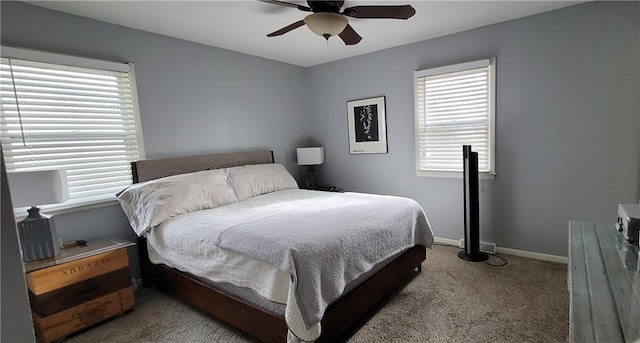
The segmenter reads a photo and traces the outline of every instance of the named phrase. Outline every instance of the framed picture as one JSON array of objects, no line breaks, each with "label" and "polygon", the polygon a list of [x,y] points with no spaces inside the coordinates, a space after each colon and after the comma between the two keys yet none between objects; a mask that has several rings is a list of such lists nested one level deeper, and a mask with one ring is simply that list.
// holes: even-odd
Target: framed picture
[{"label": "framed picture", "polygon": [[351,154],[387,153],[386,120],[385,96],[349,101],[347,103],[349,138],[349,150]]}]

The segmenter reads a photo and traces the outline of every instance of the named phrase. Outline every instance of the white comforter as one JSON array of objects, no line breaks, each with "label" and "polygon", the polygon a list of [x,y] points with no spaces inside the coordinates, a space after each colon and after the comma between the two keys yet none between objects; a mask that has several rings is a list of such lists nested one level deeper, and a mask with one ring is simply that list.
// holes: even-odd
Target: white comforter
[{"label": "white comforter", "polygon": [[[226,282],[241,287],[249,288],[270,301],[286,304],[285,319],[291,331],[298,337],[306,341],[312,341],[320,335],[320,322],[308,329],[304,325],[297,303],[290,275],[262,261],[225,249],[218,248],[215,244],[222,232],[228,228],[268,218],[276,214],[303,208],[313,208],[318,201],[335,196],[331,193],[300,190],[284,190],[255,197],[236,203],[213,209],[194,212],[175,217],[150,231],[147,235],[150,259],[154,263],[162,263],[180,270],[218,282]],[[433,241],[433,235],[427,223],[427,227],[403,228],[410,231],[416,244],[430,246]]]}]

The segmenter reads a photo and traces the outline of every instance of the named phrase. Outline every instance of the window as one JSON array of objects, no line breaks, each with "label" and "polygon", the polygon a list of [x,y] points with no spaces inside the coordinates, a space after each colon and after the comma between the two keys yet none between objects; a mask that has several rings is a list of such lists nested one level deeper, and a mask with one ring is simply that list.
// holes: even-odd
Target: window
[{"label": "window", "polygon": [[472,145],[472,150],[478,152],[478,167],[482,178],[493,178],[495,174],[495,137],[495,94],[494,90],[495,76],[495,58],[418,71],[414,72],[415,92],[416,154],[416,172],[418,176],[449,177],[462,177],[462,145]]},{"label": "window", "polygon": [[48,207],[57,209],[74,207],[114,199],[114,194],[132,183],[130,162],[144,157],[133,65],[109,62],[22,49],[2,47],[2,57],[0,63],[0,135],[7,171],[30,171],[52,169],[66,169],[69,189],[69,200],[61,205]]}]

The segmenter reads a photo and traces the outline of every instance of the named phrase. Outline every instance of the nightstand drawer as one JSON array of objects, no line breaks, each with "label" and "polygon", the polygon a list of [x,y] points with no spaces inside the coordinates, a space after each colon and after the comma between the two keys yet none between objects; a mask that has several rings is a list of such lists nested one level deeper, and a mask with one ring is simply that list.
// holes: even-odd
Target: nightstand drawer
[{"label": "nightstand drawer", "polygon": [[31,272],[26,275],[28,289],[36,296],[45,293],[73,284],[124,268],[128,268],[128,259],[126,249],[122,248],[70,262],[38,270]]},{"label": "nightstand drawer", "polygon": [[126,288],[109,294],[46,317],[41,317],[34,313],[34,321],[37,335],[40,341],[51,342],[60,338],[64,337],[70,333],[82,329],[100,322],[111,317],[121,314],[133,308],[134,304],[134,298],[133,291],[131,287]]},{"label": "nightstand drawer", "polygon": [[44,317],[107,294],[115,292],[126,287],[131,286],[131,276],[128,266],[93,278],[37,295],[29,291],[29,297],[32,310],[40,316]]}]

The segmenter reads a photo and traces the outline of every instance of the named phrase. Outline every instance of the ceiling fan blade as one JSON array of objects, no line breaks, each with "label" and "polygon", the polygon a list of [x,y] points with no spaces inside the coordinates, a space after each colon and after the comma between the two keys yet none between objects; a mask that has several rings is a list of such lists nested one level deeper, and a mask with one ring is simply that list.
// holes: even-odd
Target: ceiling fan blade
[{"label": "ceiling fan blade", "polygon": [[352,25],[347,25],[343,31],[339,34],[339,37],[343,40],[346,45],[354,45],[358,43],[362,40],[362,37],[350,26]]},{"label": "ceiling fan blade", "polygon": [[391,6],[356,6],[344,9],[343,14],[350,17],[359,18],[378,18],[401,19],[407,19],[413,16],[416,12],[414,8],[410,5],[393,5]]},{"label": "ceiling fan blade", "polygon": [[275,0],[257,0],[259,1],[267,3],[275,4],[285,6],[296,8],[302,11],[311,12],[311,8],[310,8],[306,6],[296,4],[283,1]]},{"label": "ceiling fan blade", "polygon": [[304,20],[300,20],[287,26],[283,28],[273,32],[267,35],[267,37],[272,37],[281,35],[293,30],[304,25]]}]

